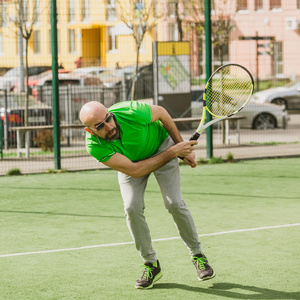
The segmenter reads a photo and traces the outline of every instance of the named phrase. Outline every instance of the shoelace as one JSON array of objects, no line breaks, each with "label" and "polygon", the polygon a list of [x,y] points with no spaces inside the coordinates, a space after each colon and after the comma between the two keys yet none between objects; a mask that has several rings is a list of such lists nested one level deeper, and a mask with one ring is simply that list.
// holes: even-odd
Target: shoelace
[{"label": "shoelace", "polygon": [[154,267],[151,267],[146,265],[142,265],[145,269],[141,278],[141,280],[145,280],[152,279],[153,277],[152,271],[154,270]]},{"label": "shoelace", "polygon": [[207,261],[207,259],[203,257],[193,257],[194,261],[198,262],[197,263],[197,267],[199,267],[201,269],[205,269],[205,264]]}]

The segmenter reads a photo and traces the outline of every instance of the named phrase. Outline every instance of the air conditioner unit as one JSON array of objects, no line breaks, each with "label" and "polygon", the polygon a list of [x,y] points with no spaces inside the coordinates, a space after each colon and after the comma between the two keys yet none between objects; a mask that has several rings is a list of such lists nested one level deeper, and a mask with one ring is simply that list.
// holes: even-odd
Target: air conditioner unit
[{"label": "air conditioner unit", "polygon": [[297,30],[299,27],[299,23],[297,18],[293,17],[289,18],[286,18],[286,29],[289,30]]}]

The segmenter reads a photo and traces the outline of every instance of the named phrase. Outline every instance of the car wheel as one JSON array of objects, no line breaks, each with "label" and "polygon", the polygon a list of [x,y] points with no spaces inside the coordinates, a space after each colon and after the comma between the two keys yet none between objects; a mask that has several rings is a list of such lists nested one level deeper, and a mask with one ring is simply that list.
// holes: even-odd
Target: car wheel
[{"label": "car wheel", "polygon": [[285,99],[281,98],[277,98],[273,100],[272,99],[271,103],[276,105],[283,106],[286,110],[287,108],[287,103]]},{"label": "car wheel", "polygon": [[253,122],[253,128],[256,129],[272,129],[276,128],[276,118],[272,115],[268,113],[260,113],[260,114],[256,116]]}]

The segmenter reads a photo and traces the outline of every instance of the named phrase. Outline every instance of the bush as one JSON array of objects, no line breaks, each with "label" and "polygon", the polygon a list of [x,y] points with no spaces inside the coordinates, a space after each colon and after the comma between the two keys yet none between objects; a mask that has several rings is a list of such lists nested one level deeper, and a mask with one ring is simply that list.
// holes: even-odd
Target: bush
[{"label": "bush", "polygon": [[42,130],[38,131],[36,136],[34,139],[35,144],[39,147],[44,151],[53,151],[53,133],[51,129],[46,129],[48,130]]},{"label": "bush", "polygon": [[227,154],[227,161],[229,162],[233,162],[234,160],[233,154],[230,152]]},{"label": "bush", "polygon": [[22,174],[20,170],[21,169],[19,169],[15,168],[17,169],[12,169],[7,172],[8,177],[9,176],[22,175]]},{"label": "bush", "polygon": [[208,164],[213,164],[224,163],[223,159],[221,157],[217,158],[216,157],[212,157],[208,162]]}]

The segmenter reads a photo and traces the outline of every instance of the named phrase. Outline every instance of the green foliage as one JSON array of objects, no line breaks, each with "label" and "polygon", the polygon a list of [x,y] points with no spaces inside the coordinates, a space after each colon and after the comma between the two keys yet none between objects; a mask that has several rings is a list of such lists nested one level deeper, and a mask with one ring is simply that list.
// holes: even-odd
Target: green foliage
[{"label": "green foliage", "polygon": [[234,160],[233,154],[230,152],[227,154],[227,156],[226,160],[229,162],[233,162]]},{"label": "green foliage", "polygon": [[21,169],[15,168],[10,170],[7,172],[8,177],[9,176],[11,176],[22,175],[21,171],[19,170]]},{"label": "green foliage", "polygon": [[64,173],[68,172],[64,169],[57,170],[51,169],[49,169],[45,172],[48,174]]},{"label": "green foliage", "polygon": [[223,159],[221,157],[217,158],[216,157],[212,157],[208,162],[208,164],[215,164],[224,163]]}]

